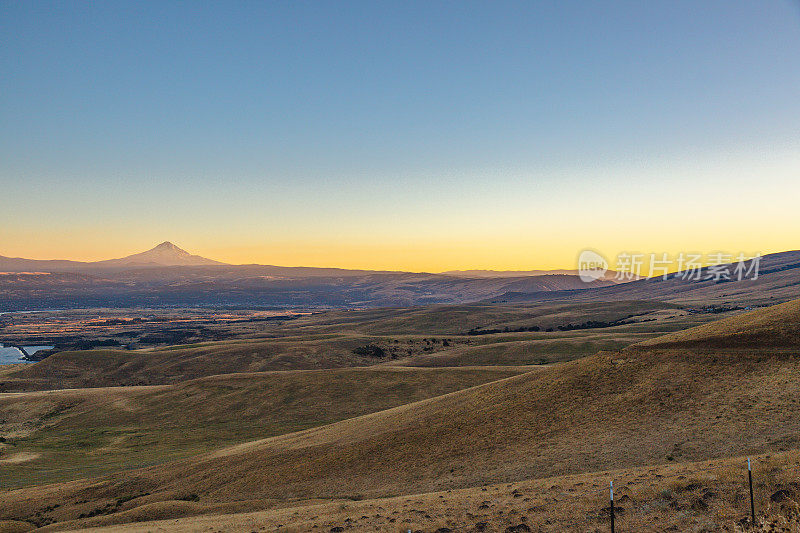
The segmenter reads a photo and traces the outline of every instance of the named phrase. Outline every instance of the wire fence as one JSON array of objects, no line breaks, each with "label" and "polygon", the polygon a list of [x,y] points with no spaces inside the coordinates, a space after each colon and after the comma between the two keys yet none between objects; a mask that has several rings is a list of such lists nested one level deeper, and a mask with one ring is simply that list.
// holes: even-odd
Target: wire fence
[{"label": "wire fence", "polygon": [[[526,489],[524,500],[514,500],[524,516],[524,521],[504,531],[552,531],[604,533],[622,533],[652,531],[753,531],[755,526],[764,527],[763,531],[800,532],[800,458],[765,456],[750,462],[721,459],[718,463],[701,466],[689,463],[649,467],[621,473],[612,473],[602,483],[595,475],[591,486],[572,486],[566,490],[554,485],[535,494]],[[54,477],[62,474],[69,478],[90,477],[94,474],[78,466],[48,470],[34,469],[23,474],[29,483],[39,480],[49,483],[56,481]]]},{"label": "wire fence", "polygon": [[[781,464],[768,460],[752,463],[752,470],[747,469],[749,460],[736,462],[721,460],[722,464],[701,467],[689,464],[675,465],[675,472],[667,473],[660,467],[647,468],[637,473],[610,475],[606,485],[587,488],[541,490],[528,498],[535,506],[526,505],[528,513],[520,513],[524,518],[516,525],[477,530],[514,532],[531,531],[599,533],[618,533],[678,531],[706,532],[717,531],[745,532],[758,531],[800,533],[800,463]],[[411,528],[411,532],[436,530]],[[487,517],[478,517],[481,522],[487,521]],[[464,530],[475,530],[472,526]],[[525,505],[518,505],[524,511]]]},{"label": "wire fence", "polygon": [[575,502],[575,510],[568,519],[560,521],[558,526],[565,531],[598,532],[685,531],[751,531],[757,526],[764,526],[766,531],[800,532],[800,464],[778,464],[768,461],[758,464],[747,459],[747,463],[735,464],[727,461],[723,464],[703,467],[691,467],[669,474],[657,473],[652,469],[648,474],[609,477],[608,486],[580,492],[559,492],[562,497],[571,496]]}]

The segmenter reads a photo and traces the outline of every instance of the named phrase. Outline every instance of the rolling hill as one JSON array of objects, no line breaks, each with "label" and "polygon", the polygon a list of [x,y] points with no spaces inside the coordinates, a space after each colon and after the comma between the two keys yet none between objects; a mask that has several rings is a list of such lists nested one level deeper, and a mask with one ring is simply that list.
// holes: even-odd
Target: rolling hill
[{"label": "rolling hill", "polygon": [[[250,508],[295,500],[382,497],[624,468],[800,449],[800,381],[800,356],[786,351],[775,352],[769,336],[762,336],[760,343],[734,355],[710,353],[679,347],[668,349],[641,347],[596,355],[467,389],[320,427],[243,444],[171,464],[82,482],[7,493],[0,507],[0,518],[24,518],[36,508],[59,506],[48,513],[55,520],[71,520],[89,507],[81,501],[90,500],[95,507],[147,493],[140,501],[142,506],[178,500],[187,493],[196,494],[199,503],[178,508],[176,515],[212,512],[224,504],[248,499]],[[797,322],[794,306],[757,311],[769,315],[765,323]],[[111,514],[88,523],[113,523],[127,518]],[[705,330],[700,327],[683,340],[689,344]],[[716,337],[717,346],[724,346],[723,337]],[[762,322],[751,317],[755,330]]]},{"label": "rolling hill", "polygon": [[[54,272],[0,273],[0,290],[4,295],[5,310],[64,309],[86,307],[181,307],[306,308],[401,307],[483,300],[511,291],[570,291],[584,289],[588,286],[576,276],[561,275],[515,278],[488,278],[472,279],[424,273],[376,273],[336,275],[275,274],[273,267],[245,266],[222,266],[172,267],[130,267],[125,269],[81,272]],[[599,281],[594,286],[612,283]]]},{"label": "rolling hill", "polygon": [[[653,336],[707,320],[710,315],[688,315],[676,305],[653,302],[616,302],[605,304],[591,302],[519,306],[473,305],[326,312],[300,316],[291,320],[216,327],[208,331],[209,337],[217,336],[225,340],[181,345],[126,349],[63,350],[35,364],[9,369],[0,376],[0,391],[166,384],[216,374],[260,371],[335,368],[384,364],[412,366],[528,365],[570,360],[606,349],[618,349]],[[114,341],[119,338],[111,332],[97,342]],[[62,326],[57,323],[54,327],[58,332]]]},{"label": "rolling hill", "polygon": [[[243,373],[206,377],[173,385],[95,388],[7,394],[0,394],[0,433],[8,442],[0,445],[0,462],[5,486],[50,482],[133,468],[208,451],[234,443],[297,431],[432,397],[518,374],[527,370],[509,367],[502,368],[422,369],[369,367],[327,370]],[[15,464],[14,457],[32,458]]]},{"label": "rolling hill", "polygon": [[319,333],[335,333],[347,331],[368,335],[461,335],[491,331],[504,332],[557,330],[570,324],[580,324],[588,321],[614,323],[637,317],[649,316],[661,312],[678,312],[680,305],[650,301],[618,301],[614,302],[557,302],[535,305],[530,304],[512,305],[469,304],[455,305],[435,305],[422,307],[347,311],[337,310],[309,315],[296,320],[286,326],[288,332],[295,329],[312,330]]},{"label": "rolling hill", "polygon": [[[352,499],[327,502],[299,502],[265,511],[245,512],[248,502],[222,504],[208,514],[177,519],[192,508],[203,508],[199,502],[165,502],[143,503],[149,497],[143,496],[121,504],[113,516],[100,516],[72,524],[76,525],[117,523],[92,530],[108,533],[141,533],[157,531],[193,532],[200,531],[340,531],[396,531],[399,527],[424,532],[467,531],[508,533],[530,531],[557,533],[599,533],[609,530],[607,482],[612,478],[617,486],[616,525],[618,531],[746,531],[742,517],[747,515],[749,502],[743,492],[742,467],[748,463],[744,456],[723,460],[670,464],[566,476],[560,476],[395,497],[361,500]],[[792,487],[794,472],[800,464],[800,453],[753,456],[755,479],[768,478],[755,486],[755,498],[761,508],[757,512],[757,527],[749,530],[763,533],[794,532],[800,524],[793,507],[800,496]],[[56,524],[42,531],[63,529],[64,524]],[[771,501],[776,494],[786,498],[777,503]]]},{"label": "rolling hill", "polygon": [[374,342],[372,337],[343,335],[331,337],[303,339],[294,338],[280,339],[229,341],[170,347],[152,350],[92,350],[59,352],[37,363],[18,368],[4,374],[0,380],[1,391],[8,391],[167,384],[210,375],[278,370],[318,369],[374,365],[382,360],[368,354],[360,356],[353,351]]},{"label": "rolling hill", "polygon": [[735,349],[762,349],[767,346],[771,349],[785,349],[800,352],[800,299],[763,309],[759,309],[724,319],[638,343],[636,347],[649,348]]}]

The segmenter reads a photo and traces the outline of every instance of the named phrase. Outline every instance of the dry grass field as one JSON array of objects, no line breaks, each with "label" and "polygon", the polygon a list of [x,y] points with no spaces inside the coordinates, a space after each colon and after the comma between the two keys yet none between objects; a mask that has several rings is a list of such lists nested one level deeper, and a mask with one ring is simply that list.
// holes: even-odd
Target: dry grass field
[{"label": "dry grass field", "polygon": [[690,329],[676,332],[639,343],[644,347],[683,347],[717,349],[786,349],[792,351],[800,350],[800,332],[795,317],[800,316],[800,300],[794,300],[785,303],[740,314]]},{"label": "dry grass field", "polygon": [[375,339],[368,337],[343,336],[319,338],[224,341],[147,350],[90,350],[58,353],[34,365],[28,365],[8,375],[5,384],[6,390],[32,390],[128,385],[144,385],[172,383],[204,376],[228,373],[327,368],[360,366],[376,363],[376,358],[354,354],[353,349],[372,343]]},{"label": "dry grass field", "polygon": [[[0,444],[0,461],[10,461],[3,465],[5,487],[60,481],[159,463],[204,452],[234,443],[293,432],[421,400],[529,371],[526,367],[435,369],[421,369],[371,367],[322,371],[297,371],[232,374],[202,378],[173,385],[138,387],[115,387],[0,394],[0,431],[7,442]],[[12,462],[13,458],[27,459]]]},{"label": "dry grass field", "polygon": [[[106,516],[88,520],[83,524],[121,524],[101,526],[88,530],[119,533],[174,531],[181,532],[210,531],[284,531],[288,533],[341,531],[434,532],[513,532],[522,531],[598,533],[610,530],[609,480],[613,480],[616,488],[615,507],[616,532],[705,531],[786,531],[793,533],[800,531],[800,517],[798,513],[800,457],[797,452],[753,456],[759,529],[748,528],[744,521],[749,515],[749,496],[746,480],[746,458],[738,457],[718,461],[662,465],[529,480],[371,500],[342,500],[293,504],[264,511],[204,515],[178,519],[165,517],[182,515],[181,503],[154,505],[120,511],[118,517]],[[60,524],[43,530],[62,530],[71,524]],[[130,524],[132,518],[149,521]]]},{"label": "dry grass field", "polygon": [[[30,416],[31,437],[68,440],[73,431],[94,425],[125,433],[125,418],[116,426],[102,426],[103,415],[121,407],[96,409],[92,401],[134,405],[134,428],[147,436],[146,449],[174,439],[177,448],[192,451],[181,459],[135,470],[114,466],[117,472],[93,478],[6,491],[0,504],[0,518],[58,529],[121,524],[164,519],[174,522],[142,525],[143,529],[337,531],[341,530],[500,531],[559,531],[604,531],[607,509],[602,493],[610,476],[620,482],[623,531],[735,530],[747,511],[741,496],[743,456],[759,456],[761,515],[790,522],[797,495],[797,452],[800,446],[800,349],[793,341],[800,331],[800,306],[794,302],[704,324],[716,315],[670,313],[607,328],[545,332],[506,332],[464,337],[468,342],[436,347],[406,359],[424,358],[429,366],[456,353],[459,365],[469,362],[469,351],[483,352],[479,360],[513,363],[526,344],[598,336],[594,342],[611,342],[618,333],[626,346],[543,367],[405,367],[403,357],[366,368],[218,376],[158,387],[23,394],[15,398],[58,396],[84,398],[71,414],[55,415],[53,424],[43,423],[46,403]],[[100,447],[99,458],[116,445],[135,457],[135,442],[125,439]],[[45,458],[56,447],[42,440],[41,447],[23,451]],[[695,321],[702,325],[658,338],[658,333]],[[405,379],[413,383],[391,395],[391,386]],[[308,335],[324,335],[310,322]],[[197,347],[158,351],[187,353]],[[220,440],[198,443],[212,434]]]}]

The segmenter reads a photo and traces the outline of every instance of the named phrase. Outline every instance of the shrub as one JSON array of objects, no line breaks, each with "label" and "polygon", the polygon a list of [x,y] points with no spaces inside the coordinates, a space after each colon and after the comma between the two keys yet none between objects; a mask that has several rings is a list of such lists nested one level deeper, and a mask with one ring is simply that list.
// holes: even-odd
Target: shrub
[{"label": "shrub", "polygon": [[367,344],[367,345],[355,348],[353,351],[354,354],[361,356],[366,356],[371,357],[382,358],[386,356],[386,351],[381,347],[375,344]]}]

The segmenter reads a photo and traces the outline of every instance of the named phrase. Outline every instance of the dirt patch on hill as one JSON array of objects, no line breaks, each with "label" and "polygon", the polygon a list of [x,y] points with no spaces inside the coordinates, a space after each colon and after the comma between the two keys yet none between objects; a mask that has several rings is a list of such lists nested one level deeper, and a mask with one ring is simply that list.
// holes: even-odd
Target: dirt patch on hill
[{"label": "dirt patch on hill", "polygon": [[1,457],[0,458],[0,464],[17,464],[26,462],[38,459],[41,455],[40,453],[26,452],[20,452]]}]

